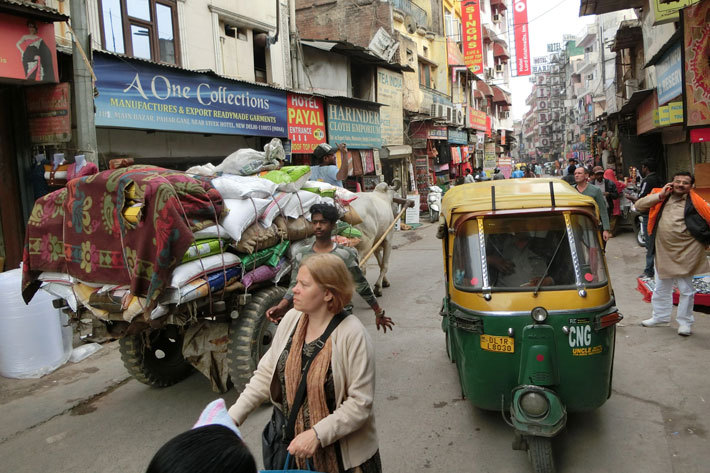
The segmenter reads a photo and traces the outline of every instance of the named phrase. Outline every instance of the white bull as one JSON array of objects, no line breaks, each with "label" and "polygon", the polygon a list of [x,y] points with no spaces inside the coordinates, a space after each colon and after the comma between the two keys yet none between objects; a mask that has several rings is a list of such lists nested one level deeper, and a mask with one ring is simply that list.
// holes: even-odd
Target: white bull
[{"label": "white bull", "polygon": [[[394,211],[395,207],[393,203],[396,198],[395,193],[396,187],[391,187],[384,183],[380,183],[375,187],[374,191],[357,193],[358,198],[351,202],[351,206],[361,217],[362,223],[354,226],[362,232],[362,240],[356,247],[361,261],[370,251],[374,244],[380,239],[394,219],[395,215]],[[390,254],[392,249],[392,233],[390,232],[379,247],[374,251],[380,270],[378,279],[374,287],[375,296],[382,296],[381,287],[390,287],[386,276]],[[362,272],[365,273],[365,267]]]}]

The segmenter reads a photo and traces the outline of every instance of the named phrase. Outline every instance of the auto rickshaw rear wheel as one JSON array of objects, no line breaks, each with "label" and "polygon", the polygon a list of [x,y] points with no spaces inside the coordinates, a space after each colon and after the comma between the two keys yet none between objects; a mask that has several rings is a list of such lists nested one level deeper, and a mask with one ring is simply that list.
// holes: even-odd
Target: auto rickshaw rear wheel
[{"label": "auto rickshaw rear wheel", "polygon": [[229,333],[230,340],[229,351],[230,378],[237,391],[241,393],[253,374],[261,358],[271,346],[276,329],[276,325],[269,321],[265,315],[266,310],[279,303],[286,292],[285,288],[276,286],[264,289],[254,294],[250,302],[241,310],[237,319],[232,322]]},{"label": "auto rickshaw rear wheel", "polygon": [[135,379],[144,384],[156,387],[166,387],[180,382],[192,373],[193,368],[184,358],[182,353],[183,335],[178,327],[172,324],[158,330],[152,330],[133,335],[129,335],[119,339],[119,349],[123,363],[127,370]]},{"label": "auto rickshaw rear wheel", "polygon": [[555,471],[552,449],[552,443],[550,438],[534,436],[527,436],[526,440],[528,456],[533,467],[533,471],[536,473],[554,473]]}]

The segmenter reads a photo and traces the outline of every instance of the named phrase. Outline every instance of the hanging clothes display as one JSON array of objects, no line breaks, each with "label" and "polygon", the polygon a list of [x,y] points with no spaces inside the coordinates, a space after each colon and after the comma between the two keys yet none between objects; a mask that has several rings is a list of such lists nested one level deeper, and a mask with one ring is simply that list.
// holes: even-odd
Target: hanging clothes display
[{"label": "hanging clothes display", "polygon": [[352,158],[353,172],[353,176],[359,176],[363,175],[363,167],[360,150],[351,150],[350,153]]},{"label": "hanging clothes display", "polygon": [[451,163],[452,159],[450,145],[445,141],[438,141],[435,145],[437,149],[438,155],[437,164],[442,164]]},{"label": "hanging clothes display", "polygon": [[375,172],[374,154],[373,150],[361,150],[360,153],[364,168],[364,174],[370,174]]},{"label": "hanging clothes display", "polygon": [[452,163],[455,164],[459,164],[462,162],[461,159],[461,155],[460,148],[457,146],[452,146],[450,148],[452,159]]}]

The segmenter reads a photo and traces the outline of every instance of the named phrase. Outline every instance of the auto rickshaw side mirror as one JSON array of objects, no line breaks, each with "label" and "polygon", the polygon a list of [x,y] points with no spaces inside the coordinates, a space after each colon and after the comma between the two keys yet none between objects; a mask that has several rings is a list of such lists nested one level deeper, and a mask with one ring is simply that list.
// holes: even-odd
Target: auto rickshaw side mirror
[{"label": "auto rickshaw side mirror", "polygon": [[444,222],[439,225],[437,230],[436,237],[436,238],[440,239],[444,239],[447,236],[448,232],[447,224]]}]

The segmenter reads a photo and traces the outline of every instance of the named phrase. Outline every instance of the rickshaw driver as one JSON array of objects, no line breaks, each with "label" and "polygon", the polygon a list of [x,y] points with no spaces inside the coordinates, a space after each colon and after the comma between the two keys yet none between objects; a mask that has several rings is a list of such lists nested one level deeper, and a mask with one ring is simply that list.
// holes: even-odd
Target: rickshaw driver
[{"label": "rickshaw driver", "polygon": [[[530,238],[529,232],[524,231],[506,235],[500,250],[491,240],[491,245],[494,251],[487,253],[488,263],[499,272],[495,283],[495,287],[519,287],[536,286],[540,283],[540,279],[547,269],[547,265],[544,259],[538,255],[529,248]],[[542,286],[554,285],[553,277],[546,276],[542,282]]]}]

